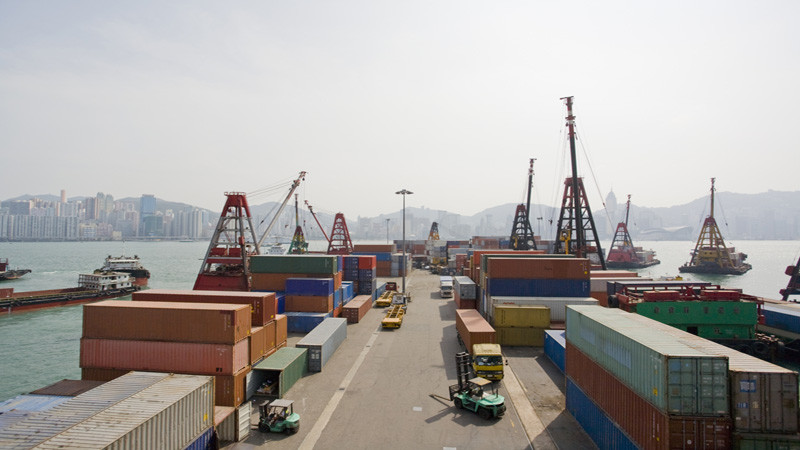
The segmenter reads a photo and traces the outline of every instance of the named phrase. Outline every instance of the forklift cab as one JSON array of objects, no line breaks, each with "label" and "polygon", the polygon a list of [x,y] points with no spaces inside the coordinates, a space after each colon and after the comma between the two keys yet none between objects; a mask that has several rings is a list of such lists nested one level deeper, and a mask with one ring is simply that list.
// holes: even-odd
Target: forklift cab
[{"label": "forklift cab", "polygon": [[476,400],[483,398],[484,393],[484,389],[490,386],[494,386],[492,382],[484,378],[481,377],[478,377],[468,380],[469,386],[469,392],[471,397]]}]

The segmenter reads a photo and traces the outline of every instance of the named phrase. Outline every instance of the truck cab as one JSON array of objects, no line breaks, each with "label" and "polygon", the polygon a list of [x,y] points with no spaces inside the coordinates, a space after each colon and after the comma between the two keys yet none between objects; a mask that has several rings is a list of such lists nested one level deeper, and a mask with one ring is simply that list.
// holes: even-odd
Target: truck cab
[{"label": "truck cab", "polygon": [[473,344],[472,355],[472,364],[474,372],[476,376],[488,379],[493,381],[497,381],[503,379],[503,367],[504,363],[500,344],[482,343],[484,344]]},{"label": "truck cab", "polygon": [[453,280],[451,276],[440,276],[440,296],[443,298],[449,298],[453,296]]}]

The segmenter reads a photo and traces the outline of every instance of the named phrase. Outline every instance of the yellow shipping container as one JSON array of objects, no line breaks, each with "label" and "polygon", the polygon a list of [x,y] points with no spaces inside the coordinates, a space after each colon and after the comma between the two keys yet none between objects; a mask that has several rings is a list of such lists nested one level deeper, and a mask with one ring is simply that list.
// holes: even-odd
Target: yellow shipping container
[{"label": "yellow shipping container", "polygon": [[551,324],[550,319],[550,308],[546,306],[536,305],[495,305],[494,310],[494,321],[493,325],[496,327],[524,327],[549,328]]},{"label": "yellow shipping container", "polygon": [[548,328],[530,327],[525,328],[519,327],[496,327],[496,334],[498,342],[501,346],[521,346],[542,347],[544,344],[544,330]]}]

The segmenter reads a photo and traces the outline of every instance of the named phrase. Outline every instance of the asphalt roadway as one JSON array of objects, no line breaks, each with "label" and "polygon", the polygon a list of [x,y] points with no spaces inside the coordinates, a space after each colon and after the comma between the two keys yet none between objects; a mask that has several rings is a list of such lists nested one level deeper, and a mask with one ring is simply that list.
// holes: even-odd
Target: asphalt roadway
[{"label": "asphalt roadway", "polygon": [[[347,325],[347,338],[319,373],[309,373],[298,381],[284,397],[295,401],[295,412],[300,414],[300,431],[293,435],[262,433],[255,428],[258,418],[254,407],[251,433],[246,440],[224,447],[230,449],[272,448],[279,449],[487,449],[593,449],[597,448],[565,408],[565,379],[558,369],[543,353],[541,348],[507,347],[503,349],[507,364],[504,379],[498,383],[498,392],[506,398],[507,412],[499,419],[486,421],[466,410],[458,410],[448,399],[448,386],[456,383],[455,354],[461,350],[455,327],[455,306],[452,299],[441,299],[438,293],[438,276],[415,269],[406,279],[407,290],[412,297],[400,329],[384,330],[379,326],[386,309],[373,307],[359,323]],[[289,334],[289,346],[293,346],[303,335]],[[400,278],[380,280],[397,281],[401,287]]]}]

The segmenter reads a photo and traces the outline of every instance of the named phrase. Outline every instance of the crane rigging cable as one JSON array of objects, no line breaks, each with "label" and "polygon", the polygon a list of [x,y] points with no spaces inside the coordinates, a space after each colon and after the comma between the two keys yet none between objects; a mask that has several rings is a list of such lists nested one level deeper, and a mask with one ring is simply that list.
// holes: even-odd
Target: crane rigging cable
[{"label": "crane rigging cable", "polygon": [[583,143],[584,139],[583,135],[579,133],[577,125],[575,126],[576,132],[576,140],[578,141],[592,177],[595,187],[600,198],[604,209],[607,222],[612,229],[614,225],[609,213],[601,190],[599,186],[598,180],[596,174],[594,173],[593,166],[590,159],[585,147]]}]

